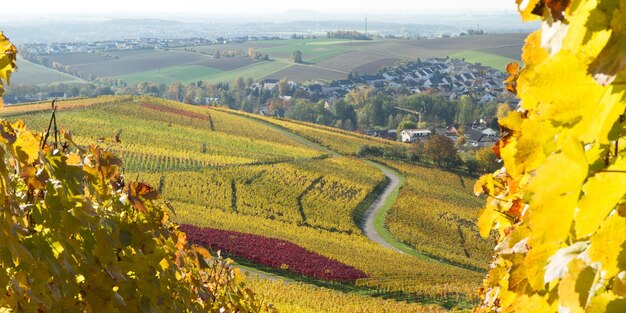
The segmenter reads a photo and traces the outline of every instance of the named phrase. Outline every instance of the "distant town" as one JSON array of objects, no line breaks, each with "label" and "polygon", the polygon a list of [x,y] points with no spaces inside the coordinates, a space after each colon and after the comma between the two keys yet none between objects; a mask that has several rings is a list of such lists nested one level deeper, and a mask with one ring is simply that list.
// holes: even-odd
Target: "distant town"
[{"label": "distant town", "polygon": [[49,43],[25,44],[21,47],[21,52],[30,55],[50,55],[68,53],[100,53],[109,51],[130,50],[168,49],[216,44],[237,43],[248,41],[274,40],[281,39],[280,37],[253,37],[244,36],[232,38],[217,38],[212,40],[203,38],[184,38],[178,39],[152,38],[129,39],[86,42],[71,42]]}]

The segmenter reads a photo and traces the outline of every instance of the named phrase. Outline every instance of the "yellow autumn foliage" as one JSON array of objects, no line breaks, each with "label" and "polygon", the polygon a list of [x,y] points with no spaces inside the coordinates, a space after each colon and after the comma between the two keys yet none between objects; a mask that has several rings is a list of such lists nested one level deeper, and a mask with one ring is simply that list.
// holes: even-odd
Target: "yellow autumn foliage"
[{"label": "yellow autumn foliage", "polygon": [[625,114],[626,104],[626,2],[582,0],[564,1],[518,1],[519,9],[523,20],[541,20],[541,29],[527,37],[522,56],[525,66],[506,81],[522,100],[519,109],[501,120],[502,138],[496,146],[505,167],[492,174],[482,176],[474,190],[487,195],[487,204],[481,211],[479,226],[484,236],[493,230],[499,234],[494,259],[481,291],[482,300],[477,312],[626,312],[624,281],[626,274],[626,213],[624,209],[626,190]]}]

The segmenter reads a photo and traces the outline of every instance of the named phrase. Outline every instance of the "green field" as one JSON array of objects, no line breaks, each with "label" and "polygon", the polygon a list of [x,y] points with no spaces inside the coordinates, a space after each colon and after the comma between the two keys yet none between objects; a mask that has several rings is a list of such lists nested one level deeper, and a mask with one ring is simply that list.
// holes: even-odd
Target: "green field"
[{"label": "green field", "polygon": [[18,69],[11,77],[11,83],[16,84],[38,84],[57,83],[64,82],[69,83],[82,82],[82,80],[70,75],[36,64],[30,62],[22,58],[18,57],[17,62]]},{"label": "green field", "polygon": [[342,45],[347,41],[328,40],[324,41],[315,41],[311,42],[292,40],[284,45],[264,49],[260,49],[261,52],[266,53],[273,58],[289,59],[293,52],[298,51],[302,52],[303,56],[303,61],[307,63],[314,63],[340,55],[351,51],[350,47]]},{"label": "green field", "polygon": [[477,63],[497,69],[504,72],[506,68],[506,65],[512,62],[518,62],[520,61],[497,55],[474,50],[467,50],[450,55],[450,57],[462,59],[465,59],[466,62],[473,63]]},{"label": "green field", "polygon": [[[133,83],[148,81],[169,84],[175,82],[189,82],[201,80],[212,83],[230,82],[240,76],[256,79],[286,77],[291,80],[298,81],[344,79],[348,72],[356,71],[362,74],[374,74],[380,67],[391,66],[398,61],[413,61],[419,58],[443,57],[447,56],[463,58],[470,62],[476,62],[502,70],[506,64],[518,58],[523,44],[523,35],[517,34],[489,34],[491,35],[417,40],[393,39],[379,39],[366,41],[334,39],[301,39],[254,41],[193,47],[191,51],[185,51],[181,48],[167,51],[153,50],[122,51],[113,53],[117,58],[103,58],[95,60],[95,55],[78,53],[55,56],[51,58],[62,63],[72,64],[75,69],[101,77],[120,79]],[[37,83],[61,81],[74,79],[64,74],[52,75],[53,71],[43,71],[27,64],[23,70],[25,74],[16,82],[25,83]],[[272,62],[259,62],[246,57],[249,48],[268,54]],[[210,55],[220,50],[237,51],[239,57],[214,59]],[[304,65],[295,65],[288,60],[294,51],[302,51]]]},{"label": "green field", "polygon": [[231,82],[239,77],[258,79],[262,78],[289,67],[293,65],[286,62],[276,61],[262,62],[230,71],[224,71],[210,67],[198,65],[193,65],[175,66],[162,69],[115,77],[115,78],[124,80],[131,83],[137,83],[145,81],[150,81],[160,83],[170,84],[174,82],[180,82],[187,83],[201,80],[208,83]]},{"label": "green field", "polygon": [[156,70],[149,71],[126,75],[115,77],[134,84],[146,81],[169,84],[178,81],[191,81],[206,80],[208,78],[220,75],[223,71],[210,67],[198,65],[183,65],[179,66],[174,66]]},{"label": "green field", "polygon": [[254,79],[260,79],[291,66],[293,65],[290,63],[279,61],[270,61],[255,64],[251,66],[242,68],[236,70],[220,73],[222,74],[214,76],[206,79],[205,82],[212,83],[227,82],[231,82],[239,77],[243,77],[247,78],[250,77]]}]

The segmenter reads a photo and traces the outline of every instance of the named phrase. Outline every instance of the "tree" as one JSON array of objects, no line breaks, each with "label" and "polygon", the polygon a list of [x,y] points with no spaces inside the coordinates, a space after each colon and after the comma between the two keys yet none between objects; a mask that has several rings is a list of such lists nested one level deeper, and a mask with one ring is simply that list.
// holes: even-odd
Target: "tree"
[{"label": "tree", "polygon": [[457,121],[461,124],[465,125],[470,124],[475,120],[475,109],[476,109],[475,105],[471,99],[468,95],[462,95],[459,101],[459,107]]},{"label": "tree", "polygon": [[424,157],[425,145],[425,141],[423,140],[417,140],[411,145],[410,150],[410,154],[409,156],[410,160],[414,162],[419,161]]},{"label": "tree", "polygon": [[479,169],[479,165],[474,152],[473,151],[469,151],[469,152],[462,153],[460,156],[462,162],[465,166],[468,172],[472,174],[477,173],[475,172]]},{"label": "tree", "polygon": [[68,93],[70,97],[76,97],[78,96],[80,91],[78,87],[76,86],[74,86],[70,88],[69,93]]},{"label": "tree", "polygon": [[507,104],[503,103],[503,104],[498,105],[496,115],[498,119],[501,119],[506,117],[511,110],[510,106]]},{"label": "tree", "polygon": [[375,94],[375,90],[373,86],[358,86],[348,93],[345,97],[345,102],[352,104],[358,108],[362,107],[369,99],[369,98]]},{"label": "tree", "polygon": [[236,91],[241,91],[245,90],[246,86],[243,77],[239,76],[233,82],[233,90]]},{"label": "tree", "polygon": [[355,123],[350,119],[346,119],[343,123],[343,129],[350,131],[353,131]]},{"label": "tree", "polygon": [[395,124],[395,120],[393,115],[389,115],[389,118],[388,116],[386,127],[390,129],[395,128],[399,125]]},{"label": "tree", "polygon": [[484,147],[484,148],[477,150],[475,156],[477,163],[479,169],[484,172],[491,172],[501,167],[501,165],[498,161],[498,159],[491,147]]},{"label": "tree", "polygon": [[248,47],[248,51],[247,53],[248,57],[253,59],[256,58],[257,58],[257,53],[258,53],[254,48],[250,47],[249,49]]},{"label": "tree", "polygon": [[414,122],[409,120],[405,120],[405,121],[400,122],[396,130],[398,135],[404,130],[407,129],[415,129],[418,127],[417,123]]},{"label": "tree", "polygon": [[292,62],[297,63],[302,63],[303,61],[302,56],[303,58],[302,52],[299,50],[292,52],[290,59]]},{"label": "tree", "polygon": [[98,86],[95,91],[95,95],[99,96],[100,95],[113,95],[116,93],[108,86]]},{"label": "tree", "polygon": [[424,156],[431,160],[439,165],[456,165],[460,163],[460,159],[458,155],[457,151],[454,146],[454,142],[449,138],[445,136],[441,135],[433,135],[425,141],[424,146]]},{"label": "tree", "polygon": [[285,96],[289,94],[290,92],[290,87],[287,78],[282,78],[278,83],[278,91],[280,96]]},{"label": "tree", "polygon": [[281,117],[284,116],[287,111],[289,107],[289,106],[288,102],[278,99],[271,99],[270,101],[269,99],[268,107],[270,114]]}]

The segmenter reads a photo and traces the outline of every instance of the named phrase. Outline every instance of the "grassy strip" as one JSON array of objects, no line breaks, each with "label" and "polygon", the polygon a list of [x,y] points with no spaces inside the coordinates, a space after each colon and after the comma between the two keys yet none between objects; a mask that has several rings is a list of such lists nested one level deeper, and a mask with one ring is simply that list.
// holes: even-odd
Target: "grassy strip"
[{"label": "grassy strip", "polygon": [[484,269],[478,268],[436,257],[427,253],[420,252],[413,247],[396,239],[390,231],[386,228],[385,221],[387,215],[399,193],[400,188],[404,183],[405,180],[398,170],[392,168],[385,164],[382,164],[372,160],[368,161],[380,169],[385,169],[393,173],[400,178],[400,183],[396,189],[394,189],[381,208],[374,217],[374,226],[382,238],[388,243],[394,247],[408,254],[419,258],[426,259],[436,262],[443,263],[453,266],[477,272],[483,273],[487,272]]},{"label": "grassy strip", "polygon": [[405,178],[397,171],[387,166],[374,162],[368,161],[373,165],[381,169],[384,169],[389,171],[400,178],[400,183],[385,200],[384,204],[374,217],[374,225],[377,231],[386,242],[405,253],[419,258],[431,260],[436,262],[440,262],[439,260],[432,258],[425,254],[419,252],[408,245],[397,240],[388,230],[385,226],[385,220],[387,215],[398,195],[400,188],[405,183]]}]

